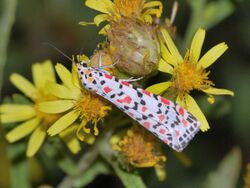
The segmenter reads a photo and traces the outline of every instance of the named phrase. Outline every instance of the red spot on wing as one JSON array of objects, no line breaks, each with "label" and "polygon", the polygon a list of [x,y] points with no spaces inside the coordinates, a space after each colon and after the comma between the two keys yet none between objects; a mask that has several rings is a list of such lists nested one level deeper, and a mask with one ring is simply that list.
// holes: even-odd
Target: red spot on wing
[{"label": "red spot on wing", "polygon": [[175,131],[177,139],[180,135],[180,132],[179,131]]},{"label": "red spot on wing", "polygon": [[151,128],[150,127],[150,122],[147,122],[147,121],[143,123],[143,126],[147,129]]},{"label": "red spot on wing", "polygon": [[127,86],[131,85],[129,83],[125,81],[121,81],[121,84]]},{"label": "red spot on wing", "polygon": [[165,115],[161,114],[163,115],[159,115],[158,117],[160,121],[163,121],[165,119]]},{"label": "red spot on wing", "polygon": [[160,97],[162,103],[164,103],[166,105],[170,105],[170,101],[162,97]]},{"label": "red spot on wing", "polygon": [[112,79],[114,77],[112,75],[108,74],[104,74],[104,76],[108,79]]},{"label": "red spot on wing", "polygon": [[132,98],[128,96],[126,96],[126,97],[122,99],[118,99],[117,102],[122,103],[126,103],[130,104],[132,100]]},{"label": "red spot on wing", "polygon": [[183,115],[184,117],[184,110],[181,106],[179,109],[180,110],[178,110],[182,117]]},{"label": "red spot on wing", "polygon": [[152,94],[150,92],[146,90],[142,90],[143,93],[149,96]]},{"label": "red spot on wing", "polygon": [[166,130],[165,129],[161,129],[159,130],[160,134],[165,134],[166,132]]},{"label": "red spot on wing", "polygon": [[113,90],[109,87],[104,87],[104,89],[103,89],[105,93],[108,93],[112,91]]},{"label": "red spot on wing", "polygon": [[169,140],[168,139],[164,139],[163,142],[167,144],[169,143]]},{"label": "red spot on wing", "polygon": [[187,121],[184,119],[182,119],[182,123],[184,126],[185,128],[188,124]]},{"label": "red spot on wing", "polygon": [[143,112],[145,112],[148,108],[144,106],[143,106],[141,110]]}]

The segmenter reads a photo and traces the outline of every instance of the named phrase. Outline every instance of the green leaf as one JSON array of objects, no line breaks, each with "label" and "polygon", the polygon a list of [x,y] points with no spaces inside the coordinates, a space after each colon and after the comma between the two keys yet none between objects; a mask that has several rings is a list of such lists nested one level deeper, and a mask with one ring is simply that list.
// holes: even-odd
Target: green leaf
[{"label": "green leaf", "polygon": [[26,145],[23,143],[18,143],[12,144],[8,146],[8,156],[11,160],[11,168],[10,172],[11,178],[11,187],[14,188],[27,188],[31,187],[29,180],[29,170],[27,158],[26,159],[25,153]]},{"label": "green leaf", "polygon": [[[110,144],[109,143],[109,137],[103,137],[101,140],[100,138],[96,144],[96,146],[97,146],[101,156],[110,164],[116,174],[120,179],[125,187],[128,188],[146,188],[146,186],[143,181],[139,174],[137,174],[133,172],[128,172],[121,168],[121,167],[117,161],[113,159],[113,151]],[[108,133],[107,135],[109,135]]]},{"label": "green leaf", "polygon": [[86,171],[81,174],[81,177],[80,177],[74,181],[73,186],[74,187],[83,187],[87,185],[93,181],[97,175],[102,174],[107,174],[111,171],[110,170],[107,165],[102,161],[97,161],[89,167]]},{"label": "green leaf", "polygon": [[141,177],[137,174],[132,172],[128,172],[122,169],[121,168],[117,161],[111,161],[110,164],[113,168],[115,172],[122,182],[125,187],[128,188],[146,188],[146,186],[143,181]]},{"label": "green leaf", "polygon": [[240,174],[241,166],[241,153],[239,148],[234,148],[220,163],[217,169],[209,174],[204,184],[203,188],[235,188],[237,184],[238,179]]},{"label": "green leaf", "polygon": [[62,171],[69,175],[73,175],[75,174],[77,170],[77,166],[73,160],[66,151],[65,153],[64,150],[66,148],[62,148],[61,142],[51,144],[51,143],[46,142],[43,147],[44,151],[48,157],[56,163]]},{"label": "green leaf", "polygon": [[1,14],[0,23],[1,27],[0,32],[0,66],[0,99],[1,97],[1,92],[3,75],[4,67],[6,61],[7,53],[7,48],[11,31],[12,26],[14,23],[15,19],[15,15],[17,3],[17,0],[5,0],[1,2]]},{"label": "green leaf", "polygon": [[233,3],[229,0],[219,0],[208,3],[208,0],[201,0],[197,1],[191,0],[186,0],[189,5],[191,9],[191,16],[185,36],[184,40],[183,40],[181,45],[182,49],[182,51],[186,50],[190,44],[191,41],[194,35],[198,28],[202,27],[206,29],[206,30],[211,28],[213,27],[225,19],[230,15],[232,14],[235,9]]},{"label": "green leaf", "polygon": [[233,3],[229,0],[222,0],[218,1],[215,1],[208,4],[206,6],[204,13],[205,28],[209,29],[210,28],[214,27],[214,26],[222,21],[234,12],[234,8],[235,10]]}]

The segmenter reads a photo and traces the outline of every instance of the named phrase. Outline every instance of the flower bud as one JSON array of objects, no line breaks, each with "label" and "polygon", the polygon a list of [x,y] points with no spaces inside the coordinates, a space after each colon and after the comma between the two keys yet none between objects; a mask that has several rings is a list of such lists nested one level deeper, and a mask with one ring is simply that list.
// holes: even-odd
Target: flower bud
[{"label": "flower bud", "polygon": [[112,22],[110,28],[108,32],[108,38],[110,42],[109,50],[112,57],[114,63],[116,63],[116,67],[121,71],[126,73],[132,76],[144,76],[156,71],[160,56],[160,47],[157,39],[156,28],[150,25],[140,24],[137,20],[137,22],[132,20],[123,18],[118,22]]}]

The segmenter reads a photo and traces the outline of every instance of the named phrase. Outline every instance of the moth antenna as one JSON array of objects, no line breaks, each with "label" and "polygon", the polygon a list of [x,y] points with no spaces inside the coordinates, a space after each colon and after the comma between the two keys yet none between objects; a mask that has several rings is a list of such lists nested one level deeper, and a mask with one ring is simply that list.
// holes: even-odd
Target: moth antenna
[{"label": "moth antenna", "polygon": [[41,44],[46,45],[47,45],[53,48],[58,52],[68,59],[72,62],[73,62],[73,59],[71,58],[59,49],[55,46],[49,43],[45,42]]},{"label": "moth antenna", "polygon": [[176,17],[176,16],[178,9],[178,3],[176,0],[173,5],[172,10],[170,21],[171,26],[173,24]]}]

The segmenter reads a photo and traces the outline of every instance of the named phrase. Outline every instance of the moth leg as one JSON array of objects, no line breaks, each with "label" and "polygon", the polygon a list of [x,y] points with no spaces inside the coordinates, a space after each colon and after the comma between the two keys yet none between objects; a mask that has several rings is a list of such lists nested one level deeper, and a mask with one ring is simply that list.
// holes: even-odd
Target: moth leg
[{"label": "moth leg", "polygon": [[142,77],[137,78],[131,77],[127,79],[120,79],[121,81],[132,82],[138,81],[144,78]]}]

